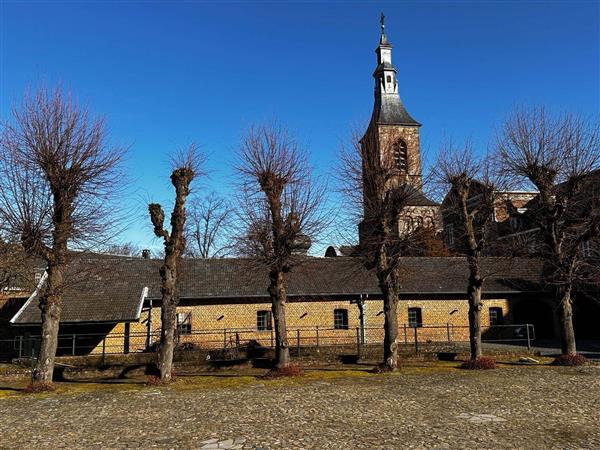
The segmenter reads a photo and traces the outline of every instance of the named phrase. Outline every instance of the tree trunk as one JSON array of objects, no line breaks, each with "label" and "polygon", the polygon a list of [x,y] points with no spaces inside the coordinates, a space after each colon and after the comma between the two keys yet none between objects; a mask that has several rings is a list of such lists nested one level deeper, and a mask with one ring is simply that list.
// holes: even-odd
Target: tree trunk
[{"label": "tree trunk", "polygon": [[469,327],[470,353],[470,358],[474,360],[482,357],[481,326],[481,314],[482,304],[481,299],[482,287],[475,282],[469,282],[468,291],[469,313],[468,311]]},{"label": "tree trunk", "polygon": [[289,346],[287,336],[287,331],[285,310],[286,298],[286,289],[284,275],[282,271],[272,271],[270,274],[270,281],[269,291],[272,302],[272,310],[275,329],[275,368],[280,369],[288,367],[290,363],[290,359]]},{"label": "tree trunk", "polygon": [[571,294],[571,288],[568,287],[558,289],[559,301],[559,306],[557,310],[559,317],[561,340],[561,350],[563,355],[574,355],[577,353],[574,329],[573,324],[573,312]]},{"label": "tree trunk", "polygon": [[391,371],[396,370],[398,366],[398,325],[397,314],[398,294],[397,290],[388,288],[383,288],[384,298],[384,356],[382,365],[382,369]]},{"label": "tree trunk", "polygon": [[32,383],[50,383],[53,379],[53,373],[58,342],[61,308],[61,296],[63,280],[63,267],[50,264],[48,268],[48,277],[46,290],[40,301],[40,307],[42,311],[42,319],[40,348],[37,360],[32,375]]},{"label": "tree trunk", "polygon": [[158,363],[161,381],[167,382],[171,381],[172,377],[173,356],[175,347],[176,333],[176,314],[177,302],[175,294],[176,274],[176,258],[170,253],[166,258],[165,264],[161,270],[161,275],[163,279],[162,295],[161,322],[161,343],[159,348]]}]

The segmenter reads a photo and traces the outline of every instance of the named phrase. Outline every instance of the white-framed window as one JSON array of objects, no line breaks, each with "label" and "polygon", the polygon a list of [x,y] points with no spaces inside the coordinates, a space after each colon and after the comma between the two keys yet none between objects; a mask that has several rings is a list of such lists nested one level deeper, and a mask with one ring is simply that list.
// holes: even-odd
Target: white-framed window
[{"label": "white-framed window", "polygon": [[417,307],[412,307],[408,308],[408,325],[411,327],[421,327],[423,326],[422,317],[422,312],[421,308]]},{"label": "white-framed window", "polygon": [[259,310],[256,315],[257,325],[257,331],[268,331],[272,330],[272,312],[268,310]]},{"label": "white-framed window", "polygon": [[489,320],[490,326],[498,325],[502,325],[503,323],[503,311],[502,307],[490,307],[489,310]]},{"label": "white-framed window", "polygon": [[348,309],[339,308],[334,310],[334,329],[339,330],[346,330],[349,328],[348,315]]},{"label": "white-framed window", "polygon": [[192,333],[192,311],[177,313],[177,331],[179,335],[188,335]]}]

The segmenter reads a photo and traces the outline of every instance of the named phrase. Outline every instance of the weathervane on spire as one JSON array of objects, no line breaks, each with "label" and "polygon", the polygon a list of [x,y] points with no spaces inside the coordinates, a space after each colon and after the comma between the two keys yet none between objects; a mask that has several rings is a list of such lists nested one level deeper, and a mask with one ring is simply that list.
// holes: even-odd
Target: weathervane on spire
[{"label": "weathervane on spire", "polygon": [[385,26],[384,22],[385,20],[385,16],[383,12],[381,12],[380,20],[381,30],[382,34],[384,34],[384,30]]}]

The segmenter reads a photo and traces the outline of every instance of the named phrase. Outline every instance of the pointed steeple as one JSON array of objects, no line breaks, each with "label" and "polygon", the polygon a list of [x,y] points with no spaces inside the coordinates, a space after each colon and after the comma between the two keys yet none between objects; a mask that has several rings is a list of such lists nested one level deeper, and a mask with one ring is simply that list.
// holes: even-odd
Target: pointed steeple
[{"label": "pointed steeple", "polygon": [[377,66],[373,74],[375,81],[375,97],[373,114],[372,119],[376,124],[390,124],[399,125],[420,126],[420,124],[408,114],[399,96],[397,79],[396,75],[397,71],[392,62],[392,46],[385,33],[385,26],[384,21],[385,17],[382,12],[380,21],[381,33],[379,45],[375,51],[377,55]]}]

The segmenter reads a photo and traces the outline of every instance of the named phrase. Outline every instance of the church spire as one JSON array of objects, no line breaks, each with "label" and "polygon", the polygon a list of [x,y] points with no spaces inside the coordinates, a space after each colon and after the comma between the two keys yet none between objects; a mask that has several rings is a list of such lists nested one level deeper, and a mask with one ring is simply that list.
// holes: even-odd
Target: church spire
[{"label": "church spire", "polygon": [[385,33],[385,15],[381,13],[380,23],[381,29],[381,33],[379,45],[375,51],[377,55],[377,66],[373,74],[375,81],[375,98],[373,114],[373,119],[376,124],[390,124],[401,125],[420,126],[420,124],[408,114],[399,96],[397,79],[396,75],[397,71],[392,62],[392,46]]}]

